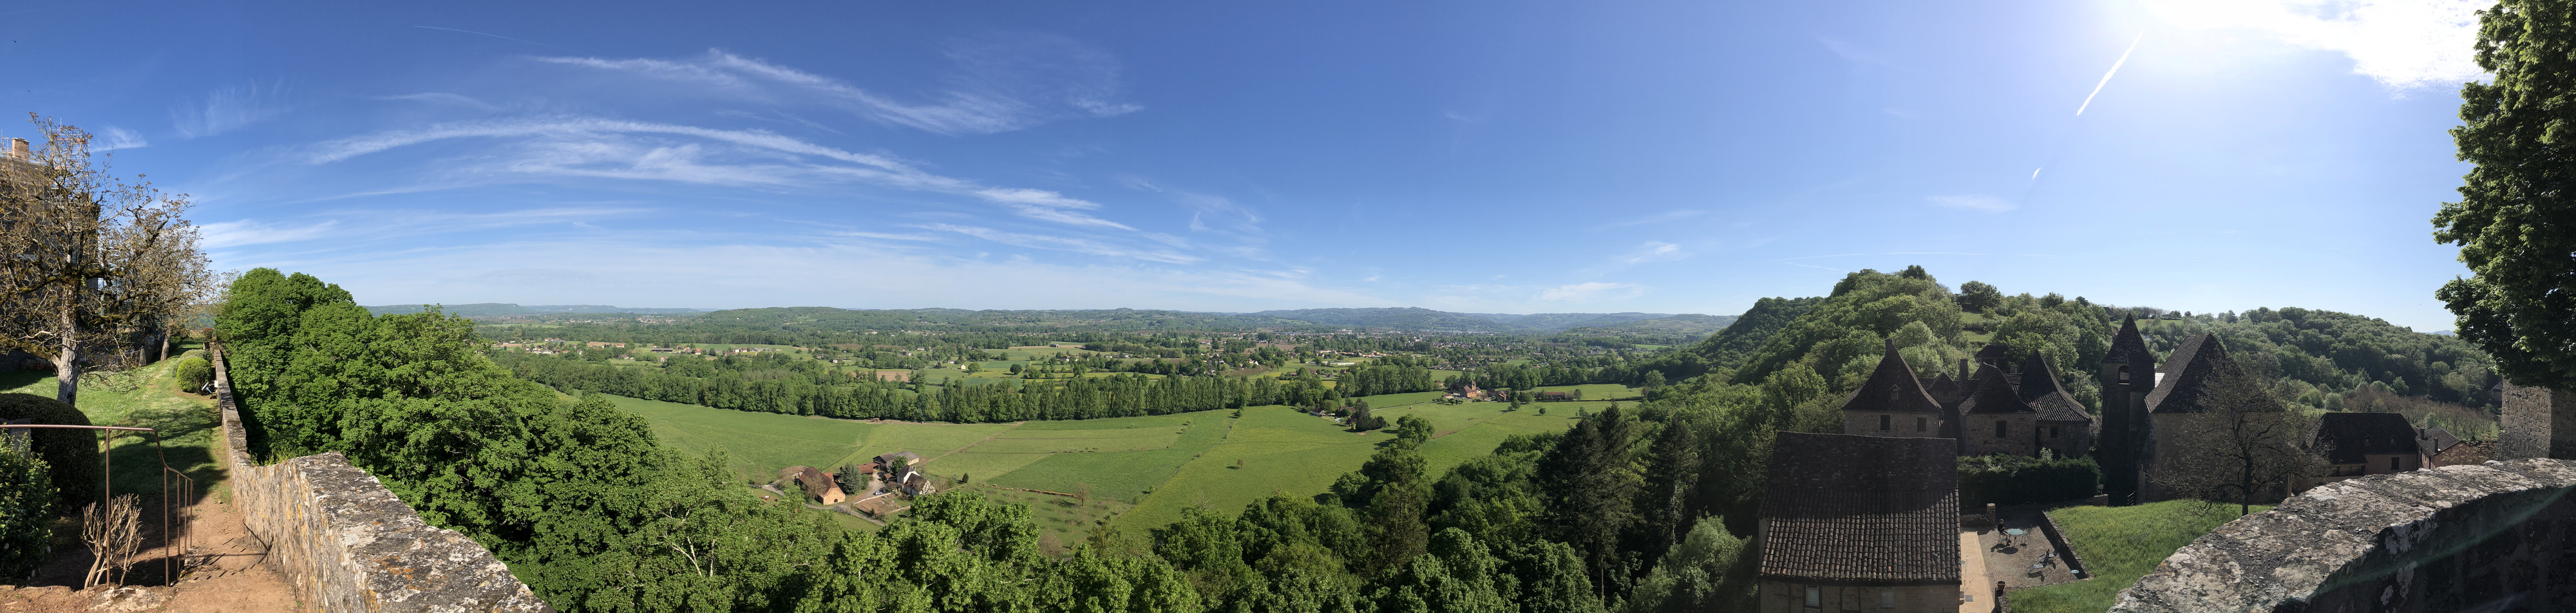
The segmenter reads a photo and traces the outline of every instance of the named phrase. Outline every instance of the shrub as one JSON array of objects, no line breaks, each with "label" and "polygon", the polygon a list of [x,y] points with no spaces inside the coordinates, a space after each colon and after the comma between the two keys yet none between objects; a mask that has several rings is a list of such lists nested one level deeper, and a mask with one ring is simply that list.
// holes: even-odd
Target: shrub
[{"label": "shrub", "polygon": [[194,391],[213,380],[213,371],[209,361],[201,357],[192,356],[180,359],[174,367],[174,374],[183,389]]},{"label": "shrub", "polygon": [[2015,454],[1958,458],[1959,482],[1963,503],[1972,506],[1987,504],[2026,504],[2085,499],[2097,494],[2102,472],[2093,458],[2044,460]]},{"label": "shrub", "polygon": [[[98,495],[100,459],[97,433],[89,430],[63,429],[37,429],[31,432],[32,449],[37,458],[48,464],[57,500],[76,501],[95,501]],[[0,421],[31,419],[38,424],[69,425],[93,425],[85,414],[70,406],[50,398],[22,393],[0,393]]]},{"label": "shrub", "polygon": [[44,561],[47,545],[51,537],[49,526],[53,520],[55,502],[53,485],[49,479],[47,464],[30,454],[17,451],[0,443],[0,581],[25,577]]}]

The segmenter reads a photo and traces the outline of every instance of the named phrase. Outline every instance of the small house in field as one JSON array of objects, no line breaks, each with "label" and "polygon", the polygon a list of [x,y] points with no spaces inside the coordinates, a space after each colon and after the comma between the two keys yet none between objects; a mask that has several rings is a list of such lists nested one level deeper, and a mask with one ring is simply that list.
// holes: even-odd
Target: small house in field
[{"label": "small house in field", "polygon": [[875,458],[877,463],[882,466],[890,467],[894,465],[900,460],[910,467],[917,468],[924,462],[923,458],[913,452],[905,451],[899,451],[880,455]]},{"label": "small house in field", "polygon": [[797,466],[789,469],[798,485],[802,488],[808,497],[818,500],[821,504],[828,505],[838,504],[846,499],[846,495],[838,486],[837,482],[827,472],[808,466]]},{"label": "small house in field", "polygon": [[2327,450],[2327,461],[2333,471],[2321,481],[2330,482],[2366,475],[2395,473],[2415,470],[2427,467],[2425,455],[2418,442],[2418,433],[2403,414],[2391,413],[2364,413],[2330,412],[2321,416],[2314,442]]}]

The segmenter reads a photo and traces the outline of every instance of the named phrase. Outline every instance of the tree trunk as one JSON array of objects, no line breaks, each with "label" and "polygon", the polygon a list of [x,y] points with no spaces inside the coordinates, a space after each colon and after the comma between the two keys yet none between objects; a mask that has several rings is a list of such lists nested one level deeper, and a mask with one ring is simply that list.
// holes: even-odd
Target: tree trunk
[{"label": "tree trunk", "polygon": [[66,312],[61,315],[63,327],[60,332],[61,348],[54,360],[58,381],[57,400],[67,405],[77,406],[76,400],[81,369],[79,362],[82,356],[80,348],[81,340],[73,313]]}]

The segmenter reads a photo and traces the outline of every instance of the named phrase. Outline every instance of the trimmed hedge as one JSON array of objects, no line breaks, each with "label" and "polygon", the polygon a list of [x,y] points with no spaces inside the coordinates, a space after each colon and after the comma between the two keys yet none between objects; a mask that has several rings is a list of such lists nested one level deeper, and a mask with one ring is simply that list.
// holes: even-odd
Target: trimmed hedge
[{"label": "trimmed hedge", "polygon": [[1993,455],[1958,458],[1959,485],[1963,504],[1973,507],[1990,503],[2007,505],[2055,502],[2085,499],[2098,494],[2102,471],[2092,458],[2045,460],[2019,455]]},{"label": "trimmed hedge", "polygon": [[[96,431],[65,429],[34,429],[31,434],[31,446],[36,456],[48,464],[61,509],[72,509],[98,499],[101,459],[98,449],[98,435]],[[22,393],[0,393],[0,422],[32,418],[36,424],[69,425],[93,425],[86,415],[71,406],[50,398]]]},{"label": "trimmed hedge", "polygon": [[48,476],[47,463],[36,459],[32,454],[22,453],[7,445],[0,445],[0,580],[14,580],[26,577],[46,559],[51,534],[50,527],[56,515],[53,485]]},{"label": "trimmed hedge", "polygon": [[211,364],[207,359],[195,356],[193,353],[187,357],[180,358],[175,367],[175,376],[182,389],[194,392],[214,379]]}]

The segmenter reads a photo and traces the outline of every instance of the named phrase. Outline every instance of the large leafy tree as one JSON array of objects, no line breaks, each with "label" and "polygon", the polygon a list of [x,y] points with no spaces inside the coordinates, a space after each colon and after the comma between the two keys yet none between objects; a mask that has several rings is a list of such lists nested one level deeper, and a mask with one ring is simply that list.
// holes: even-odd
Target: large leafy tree
[{"label": "large leafy tree", "polygon": [[2493,354],[2505,376],[2518,384],[2576,388],[2576,154],[2570,151],[2576,144],[2576,3],[2568,0],[2504,0],[2482,13],[2475,58],[2480,66],[2496,75],[2492,83],[2468,83],[2462,89],[2461,126],[2452,130],[2460,159],[2476,165],[2465,178],[2459,202],[2446,203],[2434,219],[2436,240],[2461,246],[2459,257],[2474,273],[2446,284],[2436,294],[2458,317],[2458,333]]},{"label": "large leafy tree", "polygon": [[80,376],[94,364],[114,366],[125,361],[127,350],[158,343],[142,337],[162,333],[207,290],[206,258],[198,248],[198,230],[181,216],[190,204],[185,196],[164,194],[139,177],[124,180],[108,173],[103,161],[91,160],[88,132],[41,118],[32,118],[46,142],[29,159],[0,161],[0,347],[22,350],[52,362],[57,369],[57,400],[76,405]]}]

